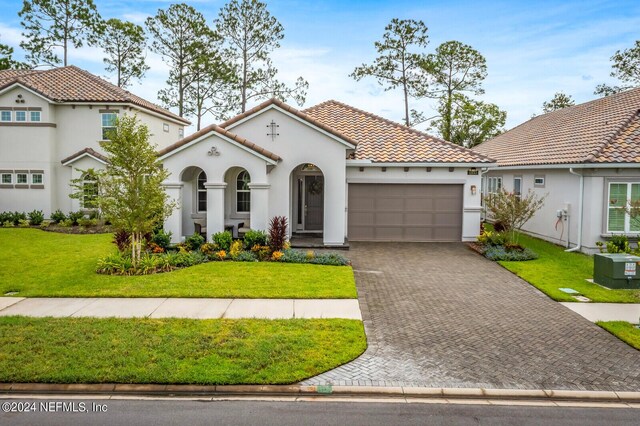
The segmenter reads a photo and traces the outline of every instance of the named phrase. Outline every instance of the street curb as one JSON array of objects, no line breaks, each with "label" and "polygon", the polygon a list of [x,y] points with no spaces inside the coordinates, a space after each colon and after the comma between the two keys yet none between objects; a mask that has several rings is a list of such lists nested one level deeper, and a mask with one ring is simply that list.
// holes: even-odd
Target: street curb
[{"label": "street curb", "polygon": [[227,395],[246,396],[254,395],[302,396],[337,396],[341,397],[358,396],[366,396],[459,399],[550,400],[575,401],[624,402],[640,402],[640,392],[561,390],[488,389],[482,388],[445,388],[411,387],[345,386],[320,385],[316,386],[298,385],[187,385],[173,384],[169,385],[151,384],[57,384],[35,383],[0,383],[0,395],[41,394],[71,395],[88,394],[157,396],[223,396]]}]

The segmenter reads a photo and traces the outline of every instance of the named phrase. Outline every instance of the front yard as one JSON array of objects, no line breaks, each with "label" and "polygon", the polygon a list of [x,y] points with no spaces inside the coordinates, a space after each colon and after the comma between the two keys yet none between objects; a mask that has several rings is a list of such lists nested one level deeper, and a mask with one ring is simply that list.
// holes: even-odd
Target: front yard
[{"label": "front yard", "polygon": [[571,288],[595,302],[622,303],[640,303],[640,290],[610,290],[585,280],[593,277],[593,257],[578,253],[566,253],[564,248],[536,238],[521,234],[519,234],[519,243],[537,253],[539,258],[534,260],[524,261],[502,261],[498,262],[504,267],[530,283],[556,301],[567,302],[577,302],[572,296],[558,289],[562,288]]},{"label": "front yard", "polygon": [[33,229],[0,229],[0,244],[3,254],[0,258],[0,296],[10,292],[18,292],[14,296],[27,297],[203,297],[226,298],[357,298],[352,268],[348,266],[329,266],[306,264],[288,264],[272,262],[210,262],[166,273],[140,276],[113,276],[96,274],[95,270],[97,259],[116,250],[111,242],[113,234],[83,235],[60,234]]},{"label": "front yard", "polygon": [[367,347],[362,321],[332,319],[312,320],[222,320],[51,318],[0,317],[0,382],[91,383],[222,384],[287,384],[296,382],[336,367],[358,357]]},{"label": "front yard", "polygon": [[640,350],[640,329],[636,328],[634,325],[624,321],[609,321],[607,322],[597,322],[598,325],[636,349]]}]

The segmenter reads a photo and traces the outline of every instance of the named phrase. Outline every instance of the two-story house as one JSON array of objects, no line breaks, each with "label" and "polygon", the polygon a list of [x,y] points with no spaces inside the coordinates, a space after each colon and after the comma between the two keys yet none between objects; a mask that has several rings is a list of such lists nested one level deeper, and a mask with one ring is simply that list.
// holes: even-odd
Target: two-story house
[{"label": "two-story house", "polygon": [[82,201],[69,198],[71,180],[81,177],[79,170],[102,169],[106,164],[99,143],[107,137],[108,130],[113,127],[116,117],[123,114],[133,114],[151,130],[152,142],[161,150],[184,137],[184,127],[191,123],[178,116],[75,66],[68,66],[49,70],[10,70],[0,71],[0,211],[23,211],[42,210],[47,217],[58,208],[65,212],[80,210]]}]

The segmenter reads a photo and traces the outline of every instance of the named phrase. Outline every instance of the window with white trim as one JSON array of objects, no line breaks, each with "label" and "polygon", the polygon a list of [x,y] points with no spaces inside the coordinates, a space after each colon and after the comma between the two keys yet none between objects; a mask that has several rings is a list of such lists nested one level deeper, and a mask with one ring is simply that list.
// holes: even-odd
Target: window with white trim
[{"label": "window with white trim", "polygon": [[2,173],[1,178],[1,183],[4,184],[12,184],[13,182],[13,175],[10,173]]},{"label": "window with white trim", "polygon": [[206,174],[203,170],[198,176],[197,181],[197,212],[207,212],[207,191],[205,185],[207,178]]},{"label": "window with white trim", "polygon": [[608,189],[607,228],[607,233],[618,233],[640,232],[640,218],[631,218],[628,213],[628,209],[630,205],[637,207],[640,202],[640,183],[628,183],[610,182]]},{"label": "window with white trim", "polygon": [[19,184],[26,184],[28,183],[27,174],[25,173],[17,173],[16,176],[16,183]]},{"label": "window with white trim", "polygon": [[4,110],[0,112],[0,121],[5,122],[11,122],[12,120],[12,111],[6,110]]},{"label": "window with white trim", "polygon": [[488,187],[487,191],[489,194],[493,194],[499,192],[502,188],[502,177],[489,177],[488,180]]},{"label": "window with white trim", "polygon": [[40,122],[41,120],[41,112],[39,111],[30,111],[30,121],[33,122]]},{"label": "window with white trim", "polygon": [[179,139],[183,139],[184,137],[184,128],[180,127],[178,131],[179,135]]},{"label": "window with white trim", "polygon": [[101,113],[102,140],[110,140],[109,133],[115,130],[116,121],[117,117],[117,113],[113,113],[109,112],[110,113]]},{"label": "window with white trim", "polygon": [[26,122],[27,120],[26,111],[15,111],[15,121],[18,122]]},{"label": "window with white trim", "polygon": [[250,181],[250,177],[249,173],[245,169],[238,174],[236,181],[236,211],[239,213],[243,213],[250,212],[250,190],[249,185]]},{"label": "window with white trim", "polygon": [[165,132],[169,132],[170,128],[169,124],[167,123],[163,123],[163,131]]},{"label": "window with white trim", "polygon": [[543,188],[545,187],[545,176],[541,175],[539,176],[534,176],[534,187],[538,187]]},{"label": "window with white trim", "polygon": [[39,185],[43,184],[43,174],[41,173],[32,173],[31,176],[31,183],[35,185]]},{"label": "window with white trim", "polygon": [[520,197],[522,192],[522,177],[514,177],[513,192],[517,197]]}]

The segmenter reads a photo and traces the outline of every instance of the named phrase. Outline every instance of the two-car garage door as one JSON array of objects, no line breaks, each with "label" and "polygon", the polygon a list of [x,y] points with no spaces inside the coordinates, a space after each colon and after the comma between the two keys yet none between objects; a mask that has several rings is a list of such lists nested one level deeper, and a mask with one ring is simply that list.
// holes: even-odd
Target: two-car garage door
[{"label": "two-car garage door", "polygon": [[462,241],[463,185],[445,184],[376,184],[350,183],[348,189],[348,240],[353,241]]}]

